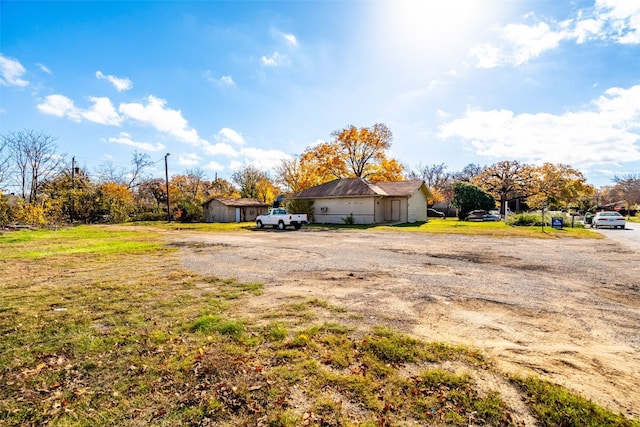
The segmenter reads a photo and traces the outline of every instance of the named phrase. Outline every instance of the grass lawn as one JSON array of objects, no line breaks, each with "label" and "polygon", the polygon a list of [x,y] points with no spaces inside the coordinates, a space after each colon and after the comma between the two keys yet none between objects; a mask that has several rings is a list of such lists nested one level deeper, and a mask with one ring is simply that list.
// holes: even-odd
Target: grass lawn
[{"label": "grass lawn", "polygon": [[[198,275],[181,267],[176,249],[166,245],[162,235],[173,229],[207,231],[242,229],[250,225],[167,224],[136,226],[83,226],[55,231],[23,231],[0,234],[0,425],[108,426],[189,425],[347,426],[454,425],[515,425],[500,392],[480,390],[470,375],[455,374],[442,367],[445,362],[467,365],[469,372],[480,370],[500,375],[520,391],[540,425],[640,426],[640,420],[630,420],[600,407],[558,386],[532,378],[510,378],[496,371],[491,361],[473,348],[438,342],[422,342],[381,325],[371,330],[358,330],[345,326],[353,314],[319,299],[293,298],[253,318],[245,317],[243,307],[250,299],[259,298],[264,285]],[[497,236],[509,227],[499,224],[472,224],[436,220],[413,227],[419,232],[442,232],[444,226],[459,230],[489,230]],[[412,227],[378,227],[385,231],[412,231]]]},{"label": "grass lawn", "polygon": [[495,237],[521,237],[550,239],[567,237],[576,238],[603,239],[602,235],[586,228],[565,226],[561,229],[555,229],[548,226],[543,227],[515,226],[508,225],[503,222],[485,222],[461,221],[456,218],[441,219],[437,218],[431,218],[425,223],[421,222],[413,224],[387,225],[328,225],[312,224],[307,227],[314,228],[327,228],[360,229],[390,231],[423,232],[437,234],[453,234],[476,235]]}]

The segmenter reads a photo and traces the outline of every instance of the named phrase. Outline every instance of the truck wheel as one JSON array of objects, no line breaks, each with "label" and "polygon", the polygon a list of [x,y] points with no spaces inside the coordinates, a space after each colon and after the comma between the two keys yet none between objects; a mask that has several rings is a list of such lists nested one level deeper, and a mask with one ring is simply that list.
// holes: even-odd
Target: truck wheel
[{"label": "truck wheel", "polygon": [[295,225],[294,223],[294,227],[297,231],[298,230],[301,228],[302,224],[296,223]]},{"label": "truck wheel", "polygon": [[262,229],[263,228],[263,224],[259,219],[256,224],[258,229]]},{"label": "truck wheel", "polygon": [[278,228],[279,230],[283,230],[285,229],[285,225],[283,221],[279,221],[278,224]]}]

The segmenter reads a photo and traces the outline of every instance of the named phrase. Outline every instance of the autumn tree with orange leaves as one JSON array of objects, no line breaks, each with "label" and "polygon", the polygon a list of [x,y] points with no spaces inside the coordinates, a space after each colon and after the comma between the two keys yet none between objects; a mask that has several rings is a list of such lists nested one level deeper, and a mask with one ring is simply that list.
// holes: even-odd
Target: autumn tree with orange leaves
[{"label": "autumn tree with orange leaves", "polygon": [[359,177],[375,182],[384,181],[397,181],[403,179],[404,166],[396,160],[387,156],[387,152],[391,145],[392,134],[386,125],[379,123],[369,127],[358,128],[350,126],[332,133],[333,140],[329,142],[324,142],[306,149],[299,158],[283,160],[280,166],[277,170],[279,182],[293,192],[297,192],[335,179]]}]

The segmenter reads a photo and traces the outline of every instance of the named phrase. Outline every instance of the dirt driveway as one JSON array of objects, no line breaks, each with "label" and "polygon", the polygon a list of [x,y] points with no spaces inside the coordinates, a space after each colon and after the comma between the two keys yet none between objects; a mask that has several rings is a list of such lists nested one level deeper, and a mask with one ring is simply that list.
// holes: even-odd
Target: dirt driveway
[{"label": "dirt driveway", "polygon": [[190,234],[174,238],[184,244],[183,260],[185,267],[204,274],[265,283],[265,294],[253,301],[255,310],[278,304],[293,295],[318,298],[360,314],[361,325],[385,324],[423,339],[473,345],[494,357],[501,370],[525,375],[532,373],[570,388],[617,412],[636,417],[640,414],[640,253],[613,241],[568,239],[546,240],[516,238],[506,239],[394,232],[348,231],[322,231],[304,229],[297,231],[263,230],[224,234]]}]

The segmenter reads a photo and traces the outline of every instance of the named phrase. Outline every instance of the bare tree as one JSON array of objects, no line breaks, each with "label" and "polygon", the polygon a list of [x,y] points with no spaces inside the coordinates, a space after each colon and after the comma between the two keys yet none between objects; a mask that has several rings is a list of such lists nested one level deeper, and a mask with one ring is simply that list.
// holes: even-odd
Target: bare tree
[{"label": "bare tree", "polygon": [[31,203],[37,199],[40,182],[51,178],[59,171],[64,164],[64,155],[57,154],[56,138],[49,135],[31,130],[23,130],[17,132],[13,132],[3,137],[3,141],[10,147],[11,157],[14,163],[17,183],[22,197]]},{"label": "bare tree", "polygon": [[9,177],[11,170],[11,159],[10,146],[7,137],[3,136],[0,139],[0,190],[3,186],[3,183],[5,183]]},{"label": "bare tree", "polygon": [[418,165],[418,170],[410,172],[410,177],[423,180],[429,189],[444,192],[447,187],[450,186],[452,174],[446,171],[447,167],[443,162],[442,164],[422,165],[423,164]]},{"label": "bare tree", "polygon": [[640,174],[629,174],[621,176],[615,176],[613,180],[616,183],[613,189],[615,193],[619,194],[619,198],[626,200],[629,207],[640,203]]},{"label": "bare tree", "polygon": [[478,165],[473,163],[470,163],[464,167],[461,171],[452,174],[453,181],[471,182],[473,178],[481,174],[487,167]]},{"label": "bare tree", "polygon": [[143,179],[145,170],[154,164],[149,155],[147,154],[134,151],[131,162],[132,168],[128,169],[124,167],[115,165],[111,162],[107,162],[101,165],[97,173],[101,182],[111,182],[126,186],[129,190],[139,185]]}]

